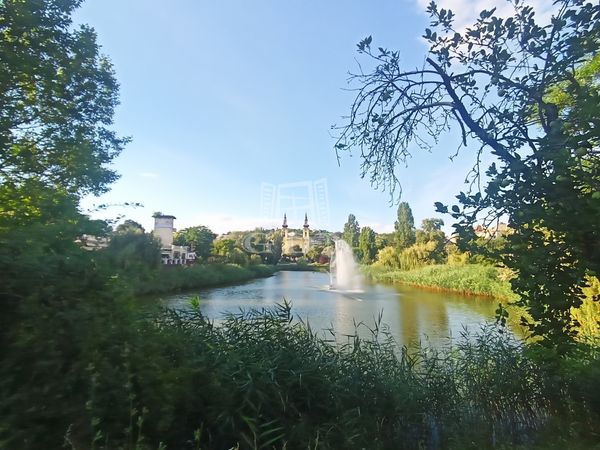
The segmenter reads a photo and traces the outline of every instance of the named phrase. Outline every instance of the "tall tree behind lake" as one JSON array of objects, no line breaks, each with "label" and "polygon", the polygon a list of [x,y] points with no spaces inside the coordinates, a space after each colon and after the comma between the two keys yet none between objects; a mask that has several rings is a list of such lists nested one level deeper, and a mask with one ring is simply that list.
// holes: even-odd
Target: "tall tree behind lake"
[{"label": "tall tree behind lake", "polygon": [[359,241],[359,237],[360,229],[359,224],[356,218],[353,214],[349,214],[347,222],[345,223],[342,237],[350,246],[354,248],[358,247]]},{"label": "tall tree behind lake", "polygon": [[401,202],[398,207],[397,215],[397,219],[395,223],[396,244],[398,249],[402,250],[414,244],[416,240],[416,232],[414,223],[414,219],[411,208],[407,202]]}]

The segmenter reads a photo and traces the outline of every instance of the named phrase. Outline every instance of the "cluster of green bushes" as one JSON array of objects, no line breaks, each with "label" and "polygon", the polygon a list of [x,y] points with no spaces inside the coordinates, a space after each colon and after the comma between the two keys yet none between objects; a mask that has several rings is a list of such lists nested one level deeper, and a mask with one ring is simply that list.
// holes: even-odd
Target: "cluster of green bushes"
[{"label": "cluster of green bushes", "polygon": [[[263,265],[260,255],[248,255],[232,244],[231,251],[218,257],[206,257],[207,253],[201,253],[199,259],[201,263],[190,266],[164,266],[160,259],[160,243],[151,233],[146,233],[140,225],[130,221],[129,224],[119,226],[110,236],[110,241],[107,248],[93,252],[93,258],[98,264],[102,264],[106,272],[111,274],[112,283],[117,284],[122,291],[135,295],[169,292],[243,282],[253,278],[269,276],[277,270],[274,266]],[[203,233],[208,233],[211,240],[214,235],[205,226],[187,229],[188,234],[201,228]]]},{"label": "cluster of green bushes", "polygon": [[137,294],[164,293],[192,289],[239,283],[255,278],[269,276],[275,273],[278,269],[274,266],[259,264],[244,266],[233,264],[210,263],[190,266],[172,267],[161,267],[154,271],[147,274],[148,277],[124,280],[124,284]]},{"label": "cluster of green bushes", "polygon": [[[30,315],[18,328],[23,332],[0,370],[1,412],[0,443],[3,448],[36,449],[45,448],[94,449],[277,448],[368,449],[387,448],[528,448],[560,437],[562,444],[575,437],[584,443],[597,430],[600,397],[593,382],[600,369],[599,355],[585,346],[575,360],[559,360],[527,348],[492,328],[443,348],[399,349],[377,323],[373,326],[371,339],[335,336],[330,340],[319,339],[307,326],[292,319],[289,304],[267,311],[252,311],[232,316],[217,327],[192,308],[188,313],[168,311],[153,317],[136,317],[125,303],[103,299],[71,303],[68,308],[38,306],[38,315]],[[549,375],[557,371],[566,375],[559,377]]]},{"label": "cluster of green bushes", "polygon": [[487,296],[499,299],[510,299],[515,297],[511,291],[509,282],[500,278],[502,270],[496,267],[477,264],[468,264],[452,265],[447,264],[443,265],[429,265],[410,270],[390,269],[376,265],[365,267],[364,271],[371,279],[381,282],[398,282],[416,286],[455,292],[468,295],[478,295]]}]

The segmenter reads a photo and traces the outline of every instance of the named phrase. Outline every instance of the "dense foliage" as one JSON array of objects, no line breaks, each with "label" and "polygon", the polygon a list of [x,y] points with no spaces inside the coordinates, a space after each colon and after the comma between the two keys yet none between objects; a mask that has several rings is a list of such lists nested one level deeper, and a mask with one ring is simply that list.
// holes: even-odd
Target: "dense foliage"
[{"label": "dense foliage", "polygon": [[213,248],[213,241],[218,236],[205,226],[197,226],[191,227],[176,232],[174,238],[174,244],[176,245],[189,246],[196,254],[198,258],[203,259],[207,258],[210,255]]},{"label": "dense foliage", "polygon": [[[305,325],[293,320],[286,304],[275,310],[234,314],[217,327],[192,308],[186,313],[170,312],[136,318],[124,309],[107,309],[97,304],[80,304],[75,315],[66,315],[60,339],[69,344],[72,363],[61,369],[56,351],[58,339],[13,356],[11,372],[0,368],[4,387],[16,387],[6,401],[13,409],[3,415],[0,439],[4,447],[21,449],[58,448],[65,439],[66,448],[127,449],[186,448],[321,448],[325,449],[398,448],[515,448],[559,439],[560,444],[572,438],[573,432],[551,421],[560,418],[576,425],[596,420],[598,398],[593,389],[578,390],[579,382],[588,379],[599,368],[597,355],[587,354],[560,369],[570,376],[560,380],[547,376],[541,357],[530,357],[516,341],[492,328],[443,349],[399,349],[380,325],[358,325],[357,332],[368,337],[331,335],[329,340],[317,337]],[[41,317],[35,321],[35,335],[48,333]],[[62,376],[51,378],[45,372],[49,370]],[[93,318],[98,314],[112,325]],[[29,414],[19,414],[27,404]]]},{"label": "dense foliage", "polygon": [[382,282],[401,283],[433,289],[454,292],[467,295],[478,295],[491,297],[500,300],[514,299],[515,295],[510,288],[510,284],[506,279],[502,279],[503,274],[501,270],[493,266],[476,264],[459,264],[449,265],[427,265],[409,270],[381,265],[375,265],[365,268],[365,273],[375,281]]},{"label": "dense foliage", "polygon": [[409,247],[415,243],[416,236],[415,235],[415,229],[414,220],[411,208],[407,202],[401,202],[398,207],[397,215],[397,219],[395,223],[395,233],[396,245],[399,250],[402,250]]},{"label": "dense foliage", "polygon": [[[475,161],[470,192],[457,195],[459,206],[437,205],[439,212],[450,212],[457,221],[456,229],[468,243],[472,237],[472,227],[478,219],[490,224],[506,216],[513,233],[508,237],[510,250],[502,255],[503,262],[518,273],[511,283],[519,298],[518,302],[529,312],[531,320],[525,320],[532,333],[544,337],[544,344],[564,350],[572,340],[576,325],[568,311],[581,304],[587,273],[600,273],[600,174],[599,137],[600,98],[595,59],[600,47],[600,5],[582,0],[555,0],[550,23],[537,22],[533,8],[525,2],[513,0],[514,14],[506,19],[495,15],[495,10],[483,11],[473,25],[463,30],[454,27],[454,13],[430,3],[431,27],[423,36],[431,47],[424,67],[412,70],[402,69],[399,52],[381,48],[373,50],[371,36],[358,44],[359,53],[368,55],[374,65],[353,78],[359,84],[357,96],[336,147],[339,152],[358,147],[363,158],[363,176],[368,175],[375,185],[385,184],[393,191],[396,186],[395,166],[410,156],[411,143],[429,149],[454,123],[461,133],[460,146],[466,146],[470,139],[475,145]],[[484,173],[480,168],[483,153],[489,151],[494,161]]]},{"label": "dense foliage", "polygon": [[366,226],[361,229],[359,237],[359,252],[361,257],[361,261],[368,264],[374,261],[377,251],[376,243],[375,238],[375,232],[369,227]]},{"label": "dense foliage", "polygon": [[358,247],[359,242],[360,228],[359,224],[354,214],[349,214],[347,222],[345,223],[342,235],[342,239],[348,243],[352,248]]},{"label": "dense foliage", "polygon": [[94,31],[88,27],[74,27],[69,16],[81,2],[77,0],[34,2],[7,0],[0,3],[0,269],[3,278],[0,300],[3,309],[0,320],[0,349],[6,349],[5,344],[25,307],[34,309],[37,303],[49,307],[62,308],[80,293],[87,299],[86,289],[104,286],[108,282],[97,275],[99,269],[74,241],[83,234],[106,235],[109,231],[106,224],[90,221],[79,213],[78,202],[84,194],[104,192],[117,175],[107,166],[119,153],[126,140],[117,137],[110,127],[118,98],[118,87],[110,62],[99,53]]},{"label": "dense foliage", "polygon": [[2,180],[2,196],[10,196],[12,203],[2,202],[2,208],[21,206],[35,212],[38,200],[30,190],[53,190],[59,193],[77,195],[105,192],[109,183],[116,179],[115,173],[106,167],[119,153],[125,141],[117,137],[109,128],[118,99],[118,86],[109,60],[100,54],[94,31],[88,27],[73,28],[70,15],[82,1],[78,0],[41,2],[34,5],[30,2],[7,0],[0,3],[0,105],[0,176]]}]

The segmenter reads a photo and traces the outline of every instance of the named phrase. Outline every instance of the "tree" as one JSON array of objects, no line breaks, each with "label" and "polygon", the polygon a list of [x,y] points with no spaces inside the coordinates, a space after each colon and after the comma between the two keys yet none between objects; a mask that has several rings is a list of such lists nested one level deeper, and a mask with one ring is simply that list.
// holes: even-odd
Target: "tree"
[{"label": "tree", "polygon": [[358,242],[360,230],[359,224],[356,219],[356,218],[353,214],[349,214],[347,222],[345,223],[342,238],[345,241],[353,248],[358,247]]},{"label": "tree", "polygon": [[378,249],[382,249],[388,246],[393,246],[395,243],[395,233],[380,233],[376,234],[376,239],[377,247]]},{"label": "tree", "polygon": [[61,198],[76,202],[82,195],[103,193],[118,176],[107,166],[120,152],[127,140],[117,137],[110,127],[118,100],[118,86],[110,61],[99,53],[95,32],[88,26],[72,27],[71,13],[80,5],[81,0],[67,0],[59,2],[25,2],[14,0],[0,2],[0,106],[0,197],[0,216],[16,219],[25,217],[34,218],[45,212],[49,214],[50,198]]},{"label": "tree", "polygon": [[400,268],[400,257],[396,248],[392,246],[388,246],[379,250],[377,254],[377,264],[385,267],[394,268]]},{"label": "tree", "polygon": [[241,249],[237,247],[236,247],[232,249],[232,250],[228,255],[229,262],[233,264],[237,264],[243,266],[245,266],[249,264],[249,258],[247,254]]},{"label": "tree", "polygon": [[446,243],[446,238],[445,233],[440,229],[444,224],[443,220],[436,218],[427,218],[422,221],[422,229],[416,231],[416,244],[421,245],[425,245],[429,252],[428,260],[438,264],[445,262],[447,258]]},{"label": "tree", "polygon": [[133,228],[126,232],[118,233],[111,238],[108,248],[104,250],[112,268],[126,272],[130,272],[135,276],[143,275],[149,269],[155,269],[161,265],[161,242],[150,233],[141,232],[137,229]]},{"label": "tree", "polygon": [[175,233],[174,240],[175,245],[190,246],[199,258],[207,258],[210,254],[213,247],[213,242],[217,235],[211,231],[207,226],[196,226],[181,230]]},{"label": "tree", "polygon": [[427,233],[430,233],[436,231],[441,231],[441,227],[444,225],[444,221],[442,219],[436,218],[427,218],[422,220],[422,230]]},{"label": "tree", "polygon": [[365,226],[361,230],[359,238],[359,249],[362,256],[362,263],[369,264],[373,262],[377,253],[376,237],[376,233],[369,227]]},{"label": "tree", "polygon": [[[373,52],[371,36],[358,43],[359,52],[370,57],[375,66],[353,77],[360,85],[347,122],[341,129],[336,148],[338,152],[358,146],[363,156],[362,175],[368,176],[375,186],[385,185],[393,193],[398,184],[394,169],[397,162],[405,162],[410,155],[409,143],[430,149],[440,135],[455,125],[461,133],[459,148],[475,142],[476,163],[470,178],[470,189],[457,195],[458,205],[435,204],[438,211],[451,213],[462,242],[471,241],[473,224],[482,219],[488,223],[506,216],[513,232],[508,238],[510,251],[502,255],[502,262],[518,274],[512,281],[513,289],[519,296],[518,304],[526,308],[533,320],[525,322],[533,334],[544,337],[543,343],[561,350],[567,349],[575,327],[569,310],[580,305],[587,272],[599,273],[600,267],[600,171],[598,120],[600,100],[597,78],[582,76],[582,69],[591,64],[600,46],[600,5],[577,0],[557,0],[554,4],[552,21],[544,26],[536,22],[533,9],[524,2],[513,1],[514,15],[505,19],[494,16],[495,10],[483,11],[472,26],[462,31],[453,27],[454,12],[430,4],[431,28],[426,30],[424,37],[431,47],[423,68],[405,70],[401,67],[399,53],[382,48]],[[489,152],[495,160],[484,174],[478,169],[483,152]],[[560,102],[553,93],[567,92],[569,102]]]},{"label": "tree", "polygon": [[396,245],[400,251],[414,244],[416,239],[415,232],[414,220],[411,208],[407,202],[401,202],[398,207],[397,216],[397,220],[395,224]]},{"label": "tree", "polygon": [[[86,270],[80,260],[91,259],[72,243],[82,234],[107,235],[107,225],[90,220],[79,211],[79,200],[83,195],[103,193],[118,176],[107,166],[120,152],[127,140],[118,137],[110,128],[118,98],[118,87],[110,61],[99,53],[95,32],[87,26],[74,27],[70,16],[82,1],[75,0],[38,2],[7,0],[0,3],[0,270],[10,282],[0,295],[6,321],[11,323],[11,314],[22,299],[35,297],[56,274],[51,289],[45,289],[43,302],[62,302],[61,288],[69,283],[84,286],[83,277],[74,274]],[[79,270],[66,273],[66,262],[79,261]],[[9,326],[0,319],[0,330],[8,330]],[[38,254],[35,267],[29,260],[33,254]],[[37,281],[33,273],[40,275]]]},{"label": "tree", "polygon": [[[82,0],[59,0],[36,1],[4,0],[0,3],[0,272],[2,276],[0,328],[0,367],[2,410],[14,412],[3,416],[2,445],[11,448],[57,448],[63,443],[65,427],[83,417],[72,405],[85,401],[90,379],[84,368],[93,366],[91,353],[104,354],[105,367],[120,365],[111,348],[111,336],[131,337],[139,328],[122,329],[124,308],[120,311],[121,278],[104,262],[109,252],[84,250],[75,242],[81,234],[107,235],[107,224],[90,220],[80,212],[79,201],[84,195],[104,193],[117,176],[108,166],[119,153],[127,140],[118,137],[111,129],[114,111],[118,101],[118,87],[110,61],[100,54],[95,33],[90,27],[74,27],[70,17]],[[159,264],[152,246],[141,245],[148,253],[139,253],[127,245],[135,260],[119,257],[125,265],[135,261]],[[123,239],[142,241],[149,237],[143,234],[115,235],[113,247]],[[31,420],[26,424],[20,418],[24,413]],[[99,352],[89,351],[94,346]]]},{"label": "tree", "polygon": [[281,258],[283,245],[283,238],[281,230],[277,230],[271,235],[272,249],[273,254],[272,258],[273,264],[277,264]]},{"label": "tree", "polygon": [[212,253],[218,256],[222,256],[229,257],[232,253],[236,245],[235,240],[229,239],[220,239],[213,242],[213,248]]},{"label": "tree", "polygon": [[135,221],[127,219],[123,223],[118,225],[115,230],[115,234],[144,233],[146,232],[142,225]]},{"label": "tree", "polygon": [[324,249],[324,246],[318,245],[313,245],[315,246],[311,246],[311,247],[306,255],[308,259],[314,262],[319,262],[320,258],[321,255]]}]

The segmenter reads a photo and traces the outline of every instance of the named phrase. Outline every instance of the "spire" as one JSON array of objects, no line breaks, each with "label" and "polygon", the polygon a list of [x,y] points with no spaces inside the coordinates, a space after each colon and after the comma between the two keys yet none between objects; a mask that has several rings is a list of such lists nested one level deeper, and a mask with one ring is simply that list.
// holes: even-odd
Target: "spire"
[{"label": "spire", "polygon": [[284,218],[282,228],[288,228],[287,219],[285,212],[284,214]]},{"label": "spire", "polygon": [[305,213],[305,217],[304,224],[303,226],[306,228],[310,227],[309,226],[307,217],[307,213]]}]

